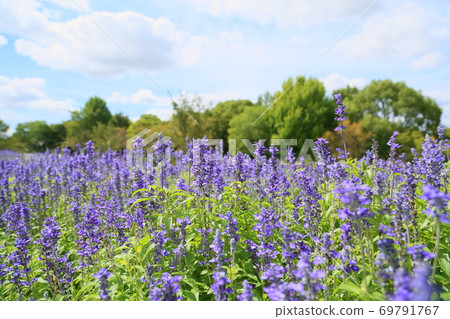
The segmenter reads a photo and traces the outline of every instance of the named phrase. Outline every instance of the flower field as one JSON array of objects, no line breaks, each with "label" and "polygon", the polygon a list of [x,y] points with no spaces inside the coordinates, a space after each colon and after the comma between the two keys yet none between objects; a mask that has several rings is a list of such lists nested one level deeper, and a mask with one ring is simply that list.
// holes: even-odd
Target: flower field
[{"label": "flower field", "polygon": [[448,144],[440,128],[436,139],[427,136],[420,153],[415,152],[411,162],[399,153],[394,133],[388,144],[391,148],[389,159],[378,158],[376,143],[361,160],[349,159],[344,151],[338,159],[332,156],[325,139],[318,139],[315,144],[316,161],[306,161],[289,151],[281,161],[274,145],[267,149],[262,142],[256,142],[253,156],[238,153],[234,156],[223,155],[204,140],[189,140],[186,152],[172,150],[170,142],[160,137],[145,157],[142,139],[135,140],[133,151],[128,154],[96,151],[92,142],[72,152],[66,149],[15,159],[11,156],[0,161],[0,300],[450,300],[450,265],[448,200],[449,167],[447,159]]}]

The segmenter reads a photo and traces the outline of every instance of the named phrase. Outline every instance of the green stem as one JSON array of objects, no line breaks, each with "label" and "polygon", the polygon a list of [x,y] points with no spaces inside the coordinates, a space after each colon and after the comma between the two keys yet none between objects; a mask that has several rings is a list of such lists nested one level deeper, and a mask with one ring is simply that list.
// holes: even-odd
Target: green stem
[{"label": "green stem", "polygon": [[437,224],[436,231],[436,243],[434,251],[436,255],[434,259],[432,272],[431,279],[433,282],[437,267],[437,263],[439,255],[439,250],[441,235],[440,233],[441,223],[437,218],[436,220]]},{"label": "green stem", "polygon": [[358,229],[360,246],[362,261],[361,259],[362,264],[363,274],[363,282],[362,280],[364,290],[367,292],[368,284],[367,286],[366,274],[365,255],[364,249],[363,238],[362,228],[361,223],[358,223]]}]

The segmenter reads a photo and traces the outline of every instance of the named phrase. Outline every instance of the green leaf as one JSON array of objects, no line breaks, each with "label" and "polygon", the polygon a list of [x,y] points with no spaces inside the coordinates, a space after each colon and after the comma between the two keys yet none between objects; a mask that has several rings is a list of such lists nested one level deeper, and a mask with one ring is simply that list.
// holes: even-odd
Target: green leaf
[{"label": "green leaf", "polygon": [[441,293],[440,296],[444,301],[450,301],[450,292],[443,292],[445,293]]},{"label": "green leaf", "polygon": [[150,240],[150,236],[147,234],[146,236],[142,238],[139,242],[139,244],[143,246],[147,244]]},{"label": "green leaf", "polygon": [[78,291],[77,292],[75,296],[75,300],[79,300],[80,296],[81,297],[85,291],[95,286],[96,284],[96,282],[89,282],[86,284]]},{"label": "green leaf", "polygon": [[146,198],[141,198],[134,202],[131,206],[129,210],[131,211],[135,205],[136,205],[141,202],[153,200],[152,199],[151,197],[144,197]]},{"label": "green leaf", "polygon": [[193,292],[186,290],[183,291],[183,296],[187,298],[183,298],[188,300],[191,301],[198,301],[198,294],[194,294]]},{"label": "green leaf", "polygon": [[362,288],[355,284],[351,282],[348,281],[343,283],[335,289],[338,291],[346,291],[358,295],[361,300],[365,300],[365,301],[369,300],[373,300],[372,299],[369,294],[362,289]]},{"label": "green leaf", "polygon": [[447,254],[443,257],[439,258],[439,264],[442,270],[447,277],[448,278],[450,279],[450,259],[448,254]]}]

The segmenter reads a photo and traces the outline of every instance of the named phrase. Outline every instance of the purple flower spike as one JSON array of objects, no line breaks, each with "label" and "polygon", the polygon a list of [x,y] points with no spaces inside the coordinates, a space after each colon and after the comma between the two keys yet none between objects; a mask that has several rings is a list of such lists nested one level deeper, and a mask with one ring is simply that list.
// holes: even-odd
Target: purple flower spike
[{"label": "purple flower spike", "polygon": [[108,272],[106,268],[102,268],[99,272],[93,275],[93,277],[99,280],[100,284],[100,299],[103,300],[110,300],[110,298],[108,290],[108,279],[112,274]]},{"label": "purple flower spike", "polygon": [[242,294],[238,295],[237,298],[240,301],[251,301],[253,300],[253,296],[252,285],[249,284],[247,280],[244,280],[243,285],[243,290]]},{"label": "purple flower spike", "polygon": [[179,275],[171,277],[169,273],[166,272],[162,274],[161,280],[158,281],[150,291],[149,296],[151,301],[172,301],[181,300],[182,298],[181,296],[177,296],[180,290],[179,283],[183,278]]},{"label": "purple flower spike", "polygon": [[341,123],[347,119],[345,115],[347,114],[346,110],[347,108],[348,107],[343,104],[343,99],[341,94],[339,93],[334,95],[336,103],[338,105],[335,110],[335,115],[336,113],[337,117],[333,118],[340,123],[339,124],[335,129],[335,131],[344,130],[346,127]]},{"label": "purple flower spike", "polygon": [[439,220],[444,223],[449,223],[450,221],[447,217],[447,204],[450,199],[450,194],[445,193],[441,192],[432,186],[430,185],[423,185],[423,196],[420,198],[427,200],[430,206],[423,212]]}]

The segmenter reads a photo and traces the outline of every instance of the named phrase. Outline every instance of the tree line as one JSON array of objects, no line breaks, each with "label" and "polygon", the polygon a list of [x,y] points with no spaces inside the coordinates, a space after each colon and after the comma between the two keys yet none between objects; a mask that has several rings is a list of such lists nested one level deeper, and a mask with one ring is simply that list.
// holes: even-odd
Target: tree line
[{"label": "tree line", "polygon": [[0,119],[0,148],[26,152],[41,152],[58,147],[67,147],[74,148],[77,143],[82,145],[90,139],[101,149],[123,150],[126,146],[126,141],[147,128],[171,137],[174,148],[183,148],[187,137],[192,138],[206,138],[223,139],[225,152],[228,150],[228,140],[235,139],[237,151],[249,152],[241,140],[246,139],[252,142],[262,139],[296,139],[298,143],[293,149],[298,152],[306,139],[327,138],[332,149],[343,146],[340,135],[334,130],[337,124],[334,120],[335,101],[332,96],[336,93],[341,93],[348,110],[346,125],[346,144],[352,156],[359,157],[370,147],[374,139],[378,141],[380,156],[387,156],[388,148],[386,143],[394,130],[399,132],[397,139],[403,146],[403,151],[407,152],[412,148],[419,149],[426,133],[433,136],[440,121],[442,111],[435,101],[420,92],[409,87],[403,82],[394,82],[390,80],[375,80],[361,89],[349,86],[335,91],[329,97],[322,82],[313,78],[300,77],[295,81],[291,78],[286,80],[279,91],[273,93],[267,92],[259,96],[256,104],[249,100],[230,100],[219,103],[208,109],[199,97],[190,99],[184,98],[173,106],[173,114],[169,120],[164,121],[151,114],[143,114],[135,123],[121,113],[111,114],[105,101],[98,97],[91,97],[81,111],[72,111],[70,120],[57,124],[48,124],[44,121],[35,121],[18,124],[15,131],[11,136],[7,136],[8,125]]}]

